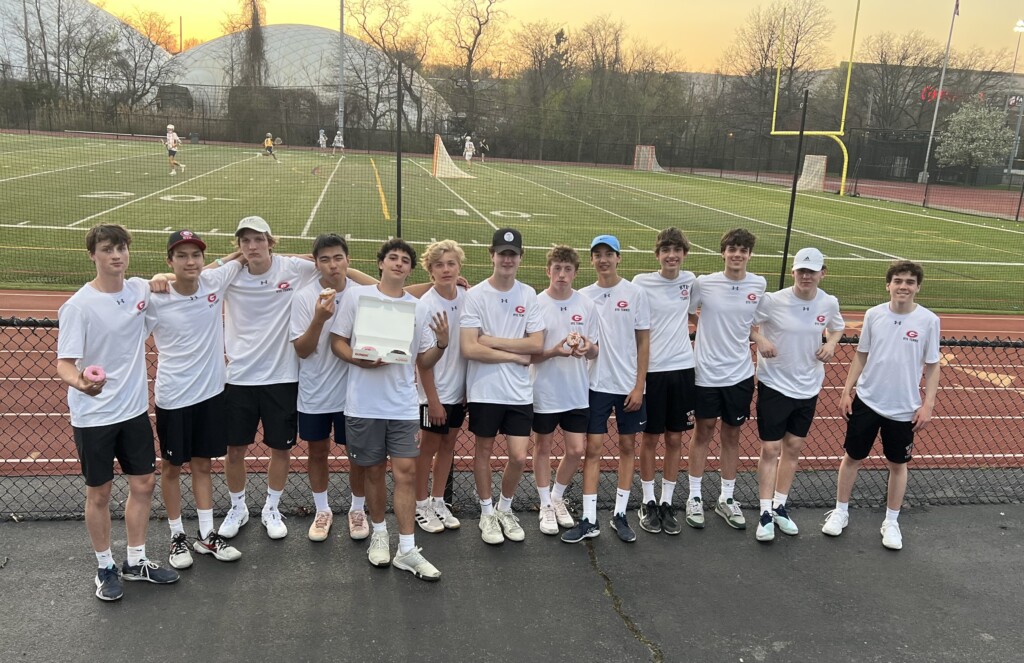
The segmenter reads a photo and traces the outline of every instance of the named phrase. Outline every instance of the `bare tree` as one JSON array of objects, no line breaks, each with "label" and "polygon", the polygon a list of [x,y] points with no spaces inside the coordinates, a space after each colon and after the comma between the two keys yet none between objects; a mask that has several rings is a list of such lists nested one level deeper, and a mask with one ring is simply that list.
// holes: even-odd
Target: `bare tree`
[{"label": "bare tree", "polygon": [[247,27],[244,36],[244,51],[241,63],[240,84],[244,86],[255,87],[262,87],[269,76],[269,67],[266,57],[263,31],[262,26],[265,19],[265,11],[262,0],[243,0],[243,11],[248,19]]},{"label": "bare tree", "polygon": [[544,159],[544,145],[551,122],[548,115],[549,107],[557,103],[558,98],[571,78],[572,56],[569,46],[569,36],[564,29],[549,21],[523,23],[511,37],[509,52],[512,71],[519,76],[519,86],[528,117],[523,127],[537,137],[537,159]]},{"label": "bare tree", "polygon": [[503,0],[451,0],[448,10],[450,17],[445,37],[454,54],[453,62],[462,77],[456,81],[456,85],[465,89],[466,95],[466,128],[471,131],[477,128],[478,119],[477,98],[477,71],[485,61],[490,50],[495,44],[499,35],[500,21],[507,15],[498,5]]},{"label": "bare tree", "polygon": [[782,48],[782,74],[780,84],[780,109],[786,111],[797,108],[803,89],[810,87],[817,72],[829,64],[826,42],[833,32],[833,23],[829,9],[823,0],[788,0],[767,6],[755,8],[740,25],[732,43],[723,57],[721,65],[723,71],[738,77],[731,92],[747,107],[763,114],[771,108],[780,48]]},{"label": "bare tree", "polygon": [[115,94],[116,100],[129,108],[133,108],[151,103],[159,86],[169,83],[176,72],[176,63],[167,56],[166,45],[174,46],[175,40],[169,20],[157,12],[137,9],[134,15],[122,17],[119,28],[120,36],[118,52],[113,69],[117,77],[118,89]]}]

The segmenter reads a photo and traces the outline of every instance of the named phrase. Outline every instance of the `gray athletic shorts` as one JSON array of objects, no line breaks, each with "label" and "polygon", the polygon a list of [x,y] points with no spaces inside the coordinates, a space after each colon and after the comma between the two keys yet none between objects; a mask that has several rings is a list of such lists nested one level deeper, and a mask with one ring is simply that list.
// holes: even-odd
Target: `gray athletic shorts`
[{"label": "gray athletic shorts", "polygon": [[388,456],[395,458],[415,458],[419,456],[416,434],[419,429],[419,422],[415,420],[399,420],[375,419],[346,416],[347,449],[350,460],[359,466],[368,467],[385,462]]}]

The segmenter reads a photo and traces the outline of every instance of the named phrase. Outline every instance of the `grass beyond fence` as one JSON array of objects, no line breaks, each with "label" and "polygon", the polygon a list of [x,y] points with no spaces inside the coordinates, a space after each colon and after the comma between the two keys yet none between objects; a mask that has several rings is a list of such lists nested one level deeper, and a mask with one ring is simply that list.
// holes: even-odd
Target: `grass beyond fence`
[{"label": "grass beyond fence", "polygon": [[[280,164],[259,155],[259,146],[183,145],[178,158],[188,169],[170,176],[164,149],[157,141],[0,134],[0,286],[74,289],[93,275],[83,247],[84,232],[95,223],[121,223],[134,233],[132,274],[148,275],[164,269],[164,248],[169,231],[187,227],[205,236],[212,255],[229,252],[237,219],[250,214],[263,215],[280,238],[282,252],[305,253],[318,232],[338,232],[349,237],[354,265],[371,272],[378,243],[397,233],[397,161],[393,154],[349,154],[345,160],[323,156],[308,146],[279,147]],[[772,290],[778,285],[789,205],[788,187],[683,174],[530,162],[457,163],[475,178],[438,181],[430,175],[430,155],[411,155],[402,160],[402,235],[420,248],[434,239],[455,238],[467,249],[466,275],[474,283],[491,271],[486,250],[494,228],[510,224],[523,230],[527,250],[520,278],[539,288],[545,287],[544,254],[553,243],[567,243],[585,252],[593,235],[615,233],[624,245],[622,271],[626,276],[658,268],[651,251],[656,231],[672,224],[682,228],[694,245],[685,267],[700,274],[719,270],[718,239],[727,229],[743,225],[759,236],[751,270],[766,276]],[[790,252],[812,244],[828,256],[829,275],[823,286],[847,308],[868,307],[880,301],[886,265],[896,257],[924,263],[926,278],[919,302],[939,310],[1020,311],[1024,305],[1024,226],[1008,221],[926,210],[917,206],[824,194],[798,195]],[[594,279],[587,264],[578,277],[578,287]]]}]

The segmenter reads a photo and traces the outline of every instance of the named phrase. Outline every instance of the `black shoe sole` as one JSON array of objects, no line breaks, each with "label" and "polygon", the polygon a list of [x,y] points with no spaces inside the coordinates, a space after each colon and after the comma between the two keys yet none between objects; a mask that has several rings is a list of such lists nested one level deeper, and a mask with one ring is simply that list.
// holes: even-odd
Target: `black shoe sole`
[{"label": "black shoe sole", "polygon": [[671,529],[663,526],[661,531],[666,534],[671,536],[675,536],[681,534],[681,527],[677,526],[673,529]]}]

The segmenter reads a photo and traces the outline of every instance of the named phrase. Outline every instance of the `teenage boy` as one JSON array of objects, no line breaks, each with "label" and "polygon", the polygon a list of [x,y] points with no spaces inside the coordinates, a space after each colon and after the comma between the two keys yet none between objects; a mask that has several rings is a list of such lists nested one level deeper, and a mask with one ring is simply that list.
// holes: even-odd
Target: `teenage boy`
[{"label": "teenage boy", "polygon": [[620,276],[617,270],[621,261],[620,242],[613,235],[599,235],[591,243],[591,262],[597,272],[597,282],[579,291],[594,302],[600,322],[602,352],[589,365],[590,376],[588,438],[584,471],[583,518],[578,525],[563,536],[563,541],[576,542],[599,534],[596,518],[596,492],[600,458],[608,431],[608,419],[614,409],[618,433],[618,482],[611,526],[621,541],[634,542],[637,536],[628,522],[626,511],[633,480],[636,451],[636,435],[644,430],[647,420],[644,392],[649,361],[650,341],[650,309],[646,293],[638,286]]},{"label": "teenage boy", "polygon": [[[692,272],[680,269],[691,246],[679,228],[671,227],[660,232],[656,239],[654,253],[660,267],[659,271],[635,275],[633,280],[647,295],[651,309],[650,362],[646,380],[646,400],[647,418],[640,451],[640,467],[642,502],[638,512],[640,527],[650,533],[680,534],[681,527],[675,515],[673,499],[681,459],[682,432],[693,429],[695,400],[694,357],[689,335],[688,312],[691,294],[696,278]],[[660,500],[655,502],[654,483],[659,439],[663,434],[665,443]]]},{"label": "teenage boy", "polygon": [[[915,434],[927,427],[932,417],[940,376],[940,321],[936,315],[914,301],[924,279],[923,267],[910,261],[897,261],[886,272],[886,286],[891,300],[865,312],[859,345],[845,383],[840,405],[841,411],[848,424],[844,447],[846,452],[839,468],[836,508],[828,514],[822,532],[830,536],[839,536],[849,522],[848,504],[861,462],[869,453],[880,431],[889,473],[886,516],[881,528],[883,546],[894,551],[903,548],[898,518],[907,484],[908,468]],[[922,402],[920,387],[922,371],[924,375],[924,398]]]},{"label": "teenage boy", "polygon": [[[564,502],[564,492],[573,479],[586,448],[586,432],[589,419],[589,379],[587,361],[597,359],[599,338],[597,314],[593,302],[571,287],[579,267],[579,257],[575,249],[563,244],[548,250],[546,271],[550,286],[538,296],[544,327],[544,351],[532,357],[533,404],[534,414],[532,428],[536,436],[533,457],[534,476],[540,503],[539,524],[542,534],[557,535],[560,527],[573,528],[575,523]],[[558,465],[553,490],[551,486],[551,448],[556,426],[563,430],[564,453]]]},{"label": "teenage boy", "polygon": [[755,539],[764,542],[774,540],[776,526],[787,535],[797,535],[799,530],[788,514],[786,503],[793,482],[801,452],[814,418],[817,400],[825,375],[824,364],[831,360],[845,327],[837,299],[821,290],[819,286],[826,273],[824,257],[816,248],[803,248],[795,254],[792,270],[794,286],[763,296],[754,319],[759,329],[752,335],[757,347],[757,426],[762,444],[758,467],[760,514]]},{"label": "teenage boy", "polygon": [[[468,360],[467,381],[469,428],[475,437],[474,475],[481,506],[480,530],[482,541],[495,546],[507,539],[521,542],[526,536],[512,510],[512,501],[525,465],[533,416],[533,396],[528,367],[531,355],[542,352],[544,324],[533,288],[515,279],[523,254],[522,234],[514,228],[502,228],[495,231],[489,251],[493,267],[492,275],[467,292],[461,323],[460,337],[462,354]],[[508,459],[500,482],[500,501],[496,508],[492,504],[492,450],[498,432],[506,434]]]},{"label": "teenage boy", "polygon": [[[150,300],[150,286],[141,278],[124,278],[129,264],[130,234],[121,226],[100,224],[86,234],[86,247],[96,269],[96,277],[77,291],[58,311],[59,327],[56,373],[68,387],[68,404],[75,443],[85,482],[85,522],[98,564],[95,596],[104,601],[116,601],[123,596],[122,580],[147,581],[159,584],[175,583],[179,578],[178,573],[146,559],[145,543],[154,486],[155,455],[152,430],[148,417],[145,310]],[[129,495],[124,512],[127,535],[127,558],[119,572],[110,549],[111,528],[110,503],[115,457],[127,479]]]},{"label": "teenage boy", "polygon": [[214,530],[211,460],[226,455],[224,407],[225,367],[223,349],[224,335],[222,309],[225,291],[243,267],[236,254],[219,269],[204,270],[206,244],[196,233],[183,229],[170,235],[167,245],[167,263],[175,277],[166,293],[152,295],[146,311],[147,325],[153,335],[158,354],[158,361],[154,391],[156,426],[161,455],[161,488],[171,532],[169,564],[176,569],[189,568],[193,563],[182,521],[181,470],[184,463],[189,463],[192,489],[196,502],[199,535],[192,547],[195,552],[223,561],[237,561],[242,555]]},{"label": "teenage boy", "polygon": [[457,285],[465,255],[463,249],[454,240],[443,240],[429,245],[422,256],[422,263],[434,286],[421,297],[430,317],[443,313],[447,315],[450,344],[438,362],[432,367],[419,366],[417,384],[419,401],[420,453],[416,462],[416,523],[425,531],[435,533],[460,528],[460,522],[451,512],[443,499],[452,468],[455,443],[465,417],[465,401],[466,359],[461,355],[459,334],[461,311],[464,307],[465,291]]},{"label": "teenage boy", "polygon": [[355,358],[352,349],[354,329],[361,299],[371,298],[386,302],[413,302],[417,304],[409,352],[415,354],[422,371],[430,368],[443,356],[449,340],[447,318],[443,313],[428,318],[427,306],[403,290],[416,258],[414,249],[402,239],[394,238],[384,243],[377,256],[382,281],[376,286],[354,287],[342,304],[342,309],[331,330],[331,346],[334,353],[350,364],[346,401],[346,435],[350,461],[365,468],[367,499],[372,529],[367,557],[373,566],[384,567],[392,563],[385,518],[386,502],[386,465],[390,456],[394,485],[393,508],[399,529],[399,547],[393,561],[395,567],[428,581],[438,581],[441,574],[423,555],[415,543],[415,480],[416,458],[419,454],[416,433],[418,426],[414,363],[386,363]]},{"label": "teenage boy", "polygon": [[[308,477],[316,512],[307,537],[317,542],[326,540],[333,522],[333,513],[328,498],[328,462],[332,429],[335,442],[343,446],[346,442],[345,409],[348,365],[331,352],[330,330],[337,317],[341,302],[355,282],[348,278],[349,254],[347,242],[339,235],[331,233],[318,236],[313,242],[312,255],[320,277],[295,294],[290,313],[290,339],[299,359],[297,415],[299,437],[308,443]],[[358,541],[370,536],[365,513],[364,470],[360,465],[351,464],[349,474],[351,498],[348,519],[350,537]]]},{"label": "teenage boy", "polygon": [[185,165],[180,163],[176,160],[176,155],[181,143],[180,138],[176,132],[174,125],[168,124],[166,128],[167,132],[164,142],[167,150],[168,162],[171,169],[169,175],[176,175],[179,166],[183,173],[185,170]]},{"label": "teenage boy", "polygon": [[[746,529],[746,523],[739,504],[734,499],[741,427],[749,417],[754,385],[754,368],[750,346],[757,306],[766,289],[766,279],[746,271],[757,239],[748,230],[737,228],[727,232],[721,239],[720,248],[724,263],[724,271],[698,277],[690,301],[690,315],[697,320],[695,346],[696,428],[690,442],[688,464],[689,494],[686,506],[686,524],[698,529],[705,527],[701,486],[709,448],[719,417],[722,422],[720,433],[720,457],[721,491],[715,510],[733,529]],[[694,315],[700,309],[699,319]]]}]

